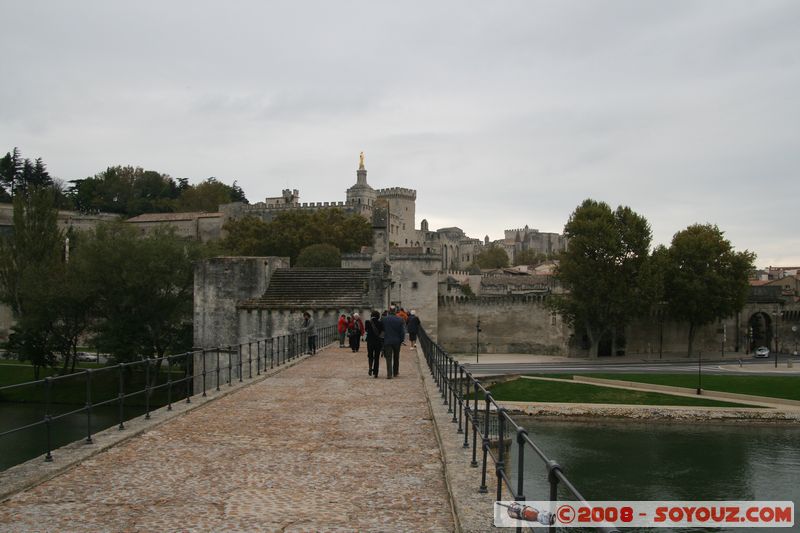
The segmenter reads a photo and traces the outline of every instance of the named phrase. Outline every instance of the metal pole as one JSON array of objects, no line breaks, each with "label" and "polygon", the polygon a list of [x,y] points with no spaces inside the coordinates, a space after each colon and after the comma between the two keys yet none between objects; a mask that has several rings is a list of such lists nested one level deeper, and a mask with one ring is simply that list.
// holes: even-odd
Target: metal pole
[{"label": "metal pole", "polygon": [[201,352],[203,365],[202,363],[203,390],[202,395],[204,397],[206,397],[207,396],[206,391],[206,351],[204,348]]},{"label": "metal pole", "polygon": [[700,349],[698,352],[698,384],[696,392],[697,395],[701,395],[702,384],[701,379],[702,373],[701,375],[702,363],[702,352]]},{"label": "metal pole", "polygon": [[474,387],[473,398],[474,396],[473,419],[472,444],[472,459],[470,464],[473,468],[478,466],[477,459],[477,450],[478,412],[478,385],[477,381],[473,381]]},{"label": "metal pole", "polygon": [[193,365],[192,354],[191,352],[186,352],[184,355],[184,379],[186,386],[185,388],[186,392],[186,402],[187,404],[191,403],[191,397],[194,393],[193,387],[194,379],[193,377],[191,381],[192,385],[192,391],[189,390],[189,363],[192,359],[192,367]]},{"label": "metal pole", "polygon": [[150,358],[149,356],[145,358],[145,387],[144,391],[145,395],[145,410],[146,408],[145,420],[150,420]]},{"label": "metal pole", "polygon": [[91,377],[92,369],[85,369],[86,383],[86,397],[85,406],[87,413],[87,435],[85,443],[90,444],[92,443],[92,436],[91,412],[92,408],[91,391]]},{"label": "metal pole", "polygon": [[496,465],[497,487],[496,501],[502,500],[502,492],[504,467],[505,451],[504,436],[505,422],[505,418],[503,414],[504,408],[500,408],[496,411],[498,418],[498,459]]},{"label": "metal pole", "polygon": [[478,317],[476,325],[476,364],[480,363],[479,362],[479,340],[480,332],[482,331],[480,327],[480,320]]},{"label": "metal pole", "polygon": [[488,459],[489,439],[490,408],[491,398],[491,394],[487,393],[485,400],[484,425],[484,430],[482,444],[483,453],[482,460],[482,472],[481,485],[479,489],[480,493],[484,494],[488,492],[486,483],[487,463]]},{"label": "metal pole", "polygon": [[45,378],[45,413],[44,417],[46,429],[46,451],[45,462],[52,462],[53,458],[51,452],[52,447],[51,442],[51,436],[52,430],[51,426],[52,422],[52,418],[50,412],[50,408],[52,389],[52,380],[49,376]]},{"label": "metal pole", "polygon": [[124,370],[126,365],[124,362],[119,364],[119,379],[118,390],[119,424],[118,429],[123,431],[124,427],[123,419],[124,421]]},{"label": "metal pole", "polygon": [[170,356],[166,356],[167,368],[167,379],[168,389],[167,387],[168,403],[167,410],[170,411],[172,410],[172,379],[171,364],[171,360]]}]

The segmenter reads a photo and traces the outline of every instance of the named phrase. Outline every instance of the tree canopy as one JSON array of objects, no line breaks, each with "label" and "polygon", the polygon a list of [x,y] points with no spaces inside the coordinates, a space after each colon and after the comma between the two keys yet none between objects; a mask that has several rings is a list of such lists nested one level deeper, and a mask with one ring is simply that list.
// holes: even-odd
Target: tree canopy
[{"label": "tree canopy", "polygon": [[302,249],[315,244],[328,244],[334,246],[343,253],[358,252],[362,246],[372,245],[372,229],[370,224],[364,217],[337,209],[323,209],[314,211],[296,210],[279,214],[271,222],[265,222],[255,217],[247,217],[227,222],[224,228],[227,234],[222,246],[228,253],[236,255],[256,256],[269,255],[290,257],[292,264],[295,264]]},{"label": "tree canopy", "polygon": [[749,288],[748,277],[754,266],[755,255],[749,251],[737,252],[716,225],[704,224],[694,224],[675,234],[668,249],[660,251],[663,274],[664,295],[670,315],[676,319],[686,321],[689,325],[688,354],[691,355],[694,336],[698,327],[735,314],[744,306]]},{"label": "tree canopy", "polygon": [[297,259],[296,266],[301,267],[316,267],[337,268],[341,266],[341,254],[338,248],[330,244],[315,244],[306,247],[301,250]]},{"label": "tree canopy", "polygon": [[610,334],[612,338],[612,353],[615,348],[618,329],[624,327],[630,319],[649,307],[653,294],[652,288],[653,278],[648,265],[651,231],[647,221],[628,207],[619,207],[613,212],[607,203],[587,199],[573,212],[564,229],[565,236],[569,239],[568,249],[561,254],[556,276],[569,292],[553,299],[553,303],[562,315],[580,331],[586,331],[591,346],[590,354],[596,358],[599,344],[604,335]]},{"label": "tree canopy", "polygon": [[515,253],[514,262],[514,266],[523,265],[538,265],[548,259],[548,255],[532,249],[525,249]]},{"label": "tree canopy", "polygon": [[509,259],[508,255],[504,249],[496,244],[493,244],[475,256],[475,263],[482,269],[504,268],[509,266]]}]

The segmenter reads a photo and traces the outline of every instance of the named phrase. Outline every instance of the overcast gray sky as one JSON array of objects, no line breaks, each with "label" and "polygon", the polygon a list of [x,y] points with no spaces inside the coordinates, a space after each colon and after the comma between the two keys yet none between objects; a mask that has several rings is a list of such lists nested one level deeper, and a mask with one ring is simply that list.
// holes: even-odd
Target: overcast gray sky
[{"label": "overcast gray sky", "polygon": [[375,187],[402,186],[417,189],[417,224],[426,217],[433,228],[457,225],[474,237],[501,238],[503,229],[525,226],[559,233],[574,208],[587,197],[632,207],[651,222],[655,243],[668,243],[674,233],[695,222],[718,224],[737,248],[756,251],[758,265],[800,265],[800,240],[797,229],[800,163],[800,2],[794,1],[423,1],[419,2],[345,1],[135,1],[0,1],[2,69],[0,76],[0,152],[18,146],[27,158],[43,157],[53,175],[65,180],[86,177],[118,163],[140,166],[196,182],[214,175],[227,182],[237,180],[253,203],[287,188],[299,188],[302,201],[344,200],[344,190],[354,183],[359,151],[365,151],[369,183]]}]

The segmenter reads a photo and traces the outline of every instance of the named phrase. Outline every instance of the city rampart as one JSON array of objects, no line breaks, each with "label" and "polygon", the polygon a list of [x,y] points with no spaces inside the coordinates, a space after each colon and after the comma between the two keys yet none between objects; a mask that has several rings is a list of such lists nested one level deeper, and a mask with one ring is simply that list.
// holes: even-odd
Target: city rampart
[{"label": "city rampart", "polygon": [[476,353],[476,326],[479,319],[481,330],[479,352],[484,353],[513,353],[553,355],[568,355],[567,345],[571,331],[561,318],[545,306],[545,296],[512,296],[496,298],[439,297],[439,344],[452,353]]}]

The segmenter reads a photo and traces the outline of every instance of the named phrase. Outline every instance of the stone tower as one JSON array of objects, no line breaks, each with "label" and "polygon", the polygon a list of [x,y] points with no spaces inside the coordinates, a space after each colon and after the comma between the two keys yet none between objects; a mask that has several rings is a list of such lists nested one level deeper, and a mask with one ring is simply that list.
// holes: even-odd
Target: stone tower
[{"label": "stone tower", "polygon": [[[389,223],[389,231],[390,241],[401,247],[415,246],[417,238],[417,233],[415,230],[415,212],[416,190],[398,187],[382,189],[377,191],[377,196],[380,200],[384,200],[388,203],[390,216]],[[392,223],[392,217],[397,217],[397,223]]]},{"label": "stone tower", "polygon": [[367,171],[363,163],[363,152],[361,162],[357,171],[357,180],[356,184],[347,189],[347,205],[362,214],[368,217],[377,197],[376,191],[367,183]]}]

